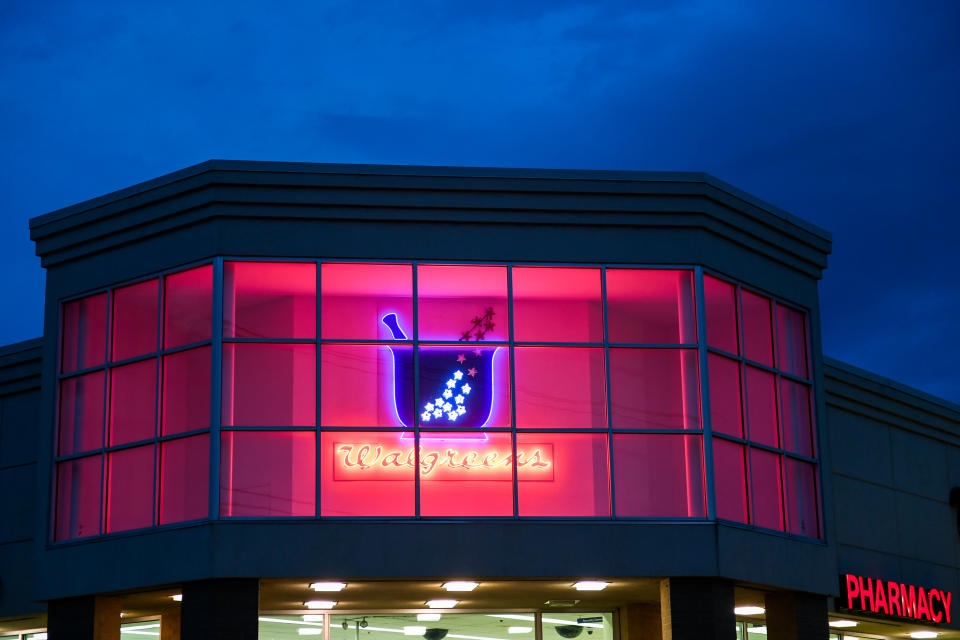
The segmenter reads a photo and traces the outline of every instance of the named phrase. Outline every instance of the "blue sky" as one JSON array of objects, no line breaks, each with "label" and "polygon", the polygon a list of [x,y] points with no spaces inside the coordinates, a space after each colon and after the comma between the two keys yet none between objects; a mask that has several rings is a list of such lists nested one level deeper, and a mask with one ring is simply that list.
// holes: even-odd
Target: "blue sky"
[{"label": "blue sky", "polygon": [[0,2],[0,291],[7,313],[0,314],[0,345],[41,334],[42,273],[26,228],[31,217],[211,158],[338,162],[705,171],[835,233],[834,253],[821,285],[824,353],[960,403],[959,286],[953,272],[958,231],[960,115],[960,2],[820,2],[788,3],[721,1],[460,3],[452,2],[56,2]]}]

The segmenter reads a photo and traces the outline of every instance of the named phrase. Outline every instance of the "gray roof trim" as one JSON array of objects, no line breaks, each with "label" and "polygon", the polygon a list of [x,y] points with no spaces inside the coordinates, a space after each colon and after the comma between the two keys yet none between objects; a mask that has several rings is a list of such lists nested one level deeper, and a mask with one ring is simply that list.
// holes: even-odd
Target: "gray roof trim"
[{"label": "gray roof trim", "polygon": [[[595,185],[587,191],[600,192],[608,190],[619,193],[635,191],[623,186],[634,184],[638,192],[650,193],[640,185],[655,183],[700,183],[708,185],[737,201],[765,212],[828,243],[833,241],[829,232],[795,216],[705,173],[595,170],[510,169],[504,168],[303,163],[251,161],[210,160],[205,162],[117,191],[30,219],[30,229],[39,231],[44,226],[102,207],[183,182],[205,173],[217,172],[327,175],[377,177],[413,177],[442,180],[433,188],[451,188],[442,183],[452,178],[470,180],[472,189],[503,189],[495,183],[505,180],[526,183],[510,185],[516,190],[527,191],[544,190],[548,191],[565,190],[561,183],[578,182],[581,189],[586,187],[585,183],[608,183]],[[611,183],[623,183],[615,189]],[[41,232],[31,234],[35,237],[42,236]],[[484,188],[483,182],[493,182]]]}]

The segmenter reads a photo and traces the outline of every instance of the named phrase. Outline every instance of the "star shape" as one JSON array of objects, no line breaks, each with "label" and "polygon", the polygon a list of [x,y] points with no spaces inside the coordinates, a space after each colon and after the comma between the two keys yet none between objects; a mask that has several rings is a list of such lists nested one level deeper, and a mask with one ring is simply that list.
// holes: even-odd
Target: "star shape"
[{"label": "star shape", "polygon": [[462,406],[458,406],[456,410],[457,414],[461,415],[465,415],[466,411],[465,407],[461,405]]},{"label": "star shape", "polygon": [[469,384],[469,383],[465,384],[461,387],[461,392],[465,395],[469,395],[471,388]]},{"label": "star shape", "polygon": [[462,353],[458,355],[457,359],[458,363],[462,363],[461,364],[465,362],[466,356]]},{"label": "star shape", "polygon": [[456,403],[456,404],[460,405],[463,404],[464,400],[464,396],[459,394],[454,398]]},{"label": "star shape", "polygon": [[468,375],[472,377],[476,376],[478,372],[476,368],[472,367],[468,370]]},{"label": "star shape", "polygon": [[434,410],[433,415],[436,418],[441,418],[443,414],[443,410],[439,408],[438,408]]},{"label": "star shape", "polygon": [[454,395],[453,394],[452,390],[448,388],[448,389],[444,390],[443,394],[442,395],[444,399],[448,399],[452,397]]},{"label": "star shape", "polygon": [[431,413],[428,411],[424,411],[421,415],[421,419],[425,422],[429,422],[431,417]]},{"label": "star shape", "polygon": [[463,377],[463,372],[459,370],[456,370],[453,375],[455,380],[460,381]]},{"label": "star shape", "polygon": [[425,410],[429,412],[432,412],[434,409],[434,403],[427,403],[425,406]]},{"label": "star shape", "polygon": [[474,351],[474,355],[478,357],[480,356],[482,352],[481,351],[480,349],[475,349]]},{"label": "star shape", "polygon": [[444,402],[444,400],[442,397],[438,397],[434,399],[433,403],[438,406],[442,406]]},{"label": "star shape", "polygon": [[456,382],[452,379],[450,379],[446,381],[446,386],[448,389],[452,389],[456,386]]},{"label": "star shape", "polygon": [[443,405],[443,411],[448,412],[452,411],[453,406],[452,404],[448,402]]}]

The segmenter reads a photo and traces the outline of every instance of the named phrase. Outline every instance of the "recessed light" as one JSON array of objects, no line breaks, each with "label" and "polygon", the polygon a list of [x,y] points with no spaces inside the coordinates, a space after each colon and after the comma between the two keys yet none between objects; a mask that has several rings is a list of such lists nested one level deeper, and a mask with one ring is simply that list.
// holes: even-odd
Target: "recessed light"
[{"label": "recessed light", "polygon": [[324,629],[313,627],[302,627],[297,630],[298,635],[303,636],[313,636],[322,635]]},{"label": "recessed light", "polygon": [[317,592],[338,592],[345,588],[346,583],[340,582],[315,582],[310,584],[310,588]]},{"label": "recessed light", "polygon": [[477,587],[479,583],[470,581],[450,581],[452,582],[447,582],[442,585],[445,590],[449,592],[467,592],[472,591]]},{"label": "recessed light", "polygon": [[426,631],[426,626],[413,625],[409,626],[403,626],[403,634],[409,636],[419,636],[423,635]]},{"label": "recessed light", "polygon": [[528,633],[532,631],[532,627],[524,626],[509,626],[508,629],[508,633],[515,634]]},{"label": "recessed light", "polygon": [[577,591],[599,591],[605,589],[610,583],[603,581],[580,581],[573,584]]},{"label": "recessed light", "polygon": [[182,601],[183,597],[182,593],[178,594],[175,594],[170,596],[173,601],[180,602]]},{"label": "recessed light", "polygon": [[911,638],[918,639],[928,639],[937,638],[939,634],[937,632],[929,631],[916,631],[909,634]]},{"label": "recessed light", "polygon": [[304,602],[304,606],[305,606],[309,609],[332,609],[337,603],[337,601],[321,600],[313,600]]},{"label": "recessed light", "polygon": [[763,615],[765,613],[765,609],[763,607],[753,606],[742,606],[734,608],[734,612],[736,615],[749,616]]},{"label": "recessed light", "polygon": [[458,604],[459,600],[445,599],[436,599],[425,602],[429,608],[446,609],[453,608]]},{"label": "recessed light", "polygon": [[416,617],[417,621],[439,621],[443,614],[435,613],[419,613]]},{"label": "recessed light", "polygon": [[849,628],[857,626],[859,622],[852,620],[847,620],[844,619],[840,620],[833,620],[829,621],[829,626],[836,628]]}]

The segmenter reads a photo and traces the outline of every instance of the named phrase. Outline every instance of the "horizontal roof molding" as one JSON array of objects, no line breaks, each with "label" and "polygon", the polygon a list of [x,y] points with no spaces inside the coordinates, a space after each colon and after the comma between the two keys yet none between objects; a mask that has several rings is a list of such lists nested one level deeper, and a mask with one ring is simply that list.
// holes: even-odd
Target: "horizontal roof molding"
[{"label": "horizontal roof molding", "polygon": [[831,234],[703,173],[548,170],[284,163],[213,160],[32,219],[31,234],[45,267],[214,217],[253,217],[287,219],[476,223],[502,225],[547,225],[699,227],[728,238],[815,277],[819,277],[832,246]]}]

